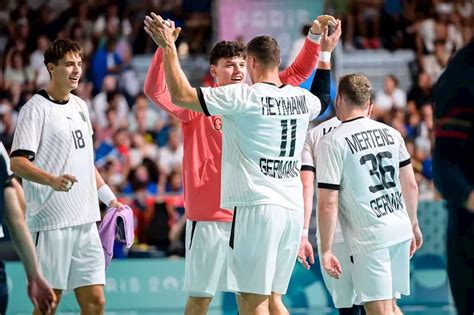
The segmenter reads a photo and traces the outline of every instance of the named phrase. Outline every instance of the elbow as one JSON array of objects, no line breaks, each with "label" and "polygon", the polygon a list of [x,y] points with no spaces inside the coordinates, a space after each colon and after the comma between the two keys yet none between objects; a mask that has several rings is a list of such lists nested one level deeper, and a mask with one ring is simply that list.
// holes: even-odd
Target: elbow
[{"label": "elbow", "polygon": [[10,169],[13,173],[18,174],[19,171],[21,166],[20,167],[21,162],[20,162],[18,157],[12,157],[10,161]]}]

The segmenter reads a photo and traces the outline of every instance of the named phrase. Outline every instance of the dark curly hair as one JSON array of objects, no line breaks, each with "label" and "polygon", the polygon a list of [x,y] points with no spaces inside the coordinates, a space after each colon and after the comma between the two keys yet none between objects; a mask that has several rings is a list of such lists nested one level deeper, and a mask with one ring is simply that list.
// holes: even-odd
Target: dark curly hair
[{"label": "dark curly hair", "polygon": [[218,60],[223,58],[241,57],[245,59],[246,55],[246,48],[244,44],[239,41],[220,41],[215,44],[209,53],[209,61],[211,65],[217,65]]}]

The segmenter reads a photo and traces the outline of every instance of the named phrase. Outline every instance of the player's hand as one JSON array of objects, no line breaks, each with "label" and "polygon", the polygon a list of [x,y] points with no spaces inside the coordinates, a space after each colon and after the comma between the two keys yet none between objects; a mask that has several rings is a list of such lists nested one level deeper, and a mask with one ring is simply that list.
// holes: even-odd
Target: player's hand
[{"label": "player's hand", "polygon": [[421,247],[423,243],[423,238],[421,230],[418,224],[416,224],[413,228],[413,237],[410,246],[410,259],[418,249],[421,248]]},{"label": "player's hand", "polygon": [[51,314],[53,310],[56,306],[56,296],[54,292],[51,288],[48,283],[41,275],[37,275],[36,277],[28,279],[28,295],[30,298],[36,309],[40,309],[43,314]]},{"label": "player's hand", "polygon": [[310,30],[312,34],[321,34],[324,26],[329,24],[335,27],[337,23],[337,21],[333,16],[329,15],[319,15],[313,22],[312,26]]},{"label": "player's hand", "polygon": [[170,20],[165,20],[160,16],[152,12],[151,16],[146,16],[144,22],[145,26],[144,28],[147,33],[153,40],[157,45],[163,48],[174,44],[179,35],[181,28],[175,28],[175,22]]},{"label": "player's hand", "polygon": [[[310,242],[309,241],[307,236],[302,236],[300,244],[300,246],[298,254],[298,261],[304,266],[306,270],[309,270],[311,266],[310,265],[314,264],[314,257],[313,248]],[[309,262],[308,264],[308,260],[309,258]]]},{"label": "player's hand", "polygon": [[119,210],[119,211],[123,210],[124,205],[116,199],[113,200],[109,203],[108,208],[115,208]]},{"label": "player's hand", "polygon": [[77,182],[77,180],[74,176],[66,174],[65,174],[52,178],[50,183],[49,186],[50,186],[56,191],[61,191],[66,192],[70,190],[72,188],[73,184]]},{"label": "player's hand", "polygon": [[328,274],[330,276],[334,278],[339,279],[342,273],[341,265],[340,264],[337,257],[331,252],[329,251],[324,253],[323,253],[321,257],[323,267]]},{"label": "player's hand", "polygon": [[329,29],[327,25],[323,27],[323,31],[322,33],[320,45],[321,51],[327,51],[332,52],[337,45],[342,33],[341,22],[338,18],[335,26],[333,34],[329,35],[329,33],[328,35]]}]

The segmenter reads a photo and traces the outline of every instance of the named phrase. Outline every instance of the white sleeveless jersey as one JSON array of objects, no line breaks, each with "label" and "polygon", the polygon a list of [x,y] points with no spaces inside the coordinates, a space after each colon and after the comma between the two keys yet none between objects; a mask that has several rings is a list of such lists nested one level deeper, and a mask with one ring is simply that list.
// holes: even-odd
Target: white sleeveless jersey
[{"label": "white sleeveless jersey", "polygon": [[386,125],[368,118],[360,117],[345,122],[321,139],[317,151],[318,166],[317,170],[318,188],[333,189],[339,189],[339,217],[343,234],[351,255],[369,252],[388,247],[406,240],[412,237],[411,225],[402,195],[399,178],[399,169],[410,164],[410,158],[405,146],[404,140],[398,131]]},{"label": "white sleeveless jersey", "polygon": [[74,226],[101,220],[100,219],[93,152],[92,128],[86,103],[72,93],[68,102],[62,104],[50,100],[44,90],[32,97],[23,107],[20,111],[14,137],[11,156],[23,156],[28,158],[38,167],[44,171],[56,176],[67,174],[75,176],[78,180],[67,193],[55,191],[49,186],[23,180],[23,184],[27,206],[27,222],[31,231],[39,231]]},{"label": "white sleeveless jersey", "polygon": [[[322,137],[329,133],[338,126],[341,122],[336,117],[330,119],[323,122],[311,129],[307,133],[306,138],[302,154],[302,166],[301,170],[317,172],[317,157],[316,155],[318,144]],[[338,221],[336,227],[334,239],[333,243],[339,243],[344,241],[339,220]],[[316,230],[318,244],[320,243],[319,230],[319,226]],[[316,223],[318,222],[317,213],[317,193],[315,194],[316,200]],[[317,187],[317,181],[315,181]]]},{"label": "white sleeveless jersey", "polygon": [[206,115],[221,115],[223,122],[223,135],[221,207],[232,210],[236,206],[246,206],[264,204],[274,204],[298,211],[303,211],[302,186],[299,174],[301,163],[301,153],[307,128],[310,118],[318,115],[321,109],[320,100],[308,91],[301,88],[285,85],[278,87],[269,83],[257,83],[251,86],[240,84],[215,88],[205,88],[197,89],[203,110]]}]

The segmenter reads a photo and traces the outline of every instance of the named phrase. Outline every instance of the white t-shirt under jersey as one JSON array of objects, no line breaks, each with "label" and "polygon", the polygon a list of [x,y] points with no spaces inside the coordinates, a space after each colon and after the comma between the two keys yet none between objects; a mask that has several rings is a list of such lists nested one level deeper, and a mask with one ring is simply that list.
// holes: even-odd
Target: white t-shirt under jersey
[{"label": "white t-shirt under jersey", "polygon": [[[7,151],[2,142],[0,142],[0,154],[4,159],[7,169],[8,174],[11,175],[12,175],[12,173],[10,169],[10,162],[9,157]],[[4,236],[2,225],[0,223],[0,238],[3,238]],[[5,207],[4,206],[4,205],[0,205],[1,206]]]},{"label": "white t-shirt under jersey", "polygon": [[27,222],[31,232],[74,226],[101,220],[98,202],[93,154],[92,128],[86,103],[72,93],[68,102],[61,104],[51,101],[44,90],[34,96],[24,105],[19,114],[18,121],[14,137],[11,156],[26,156],[38,167],[46,172],[58,176],[64,174],[74,175],[78,180],[67,193],[55,191],[49,186],[23,180],[27,210]]},{"label": "white t-shirt under jersey", "polygon": [[339,190],[339,217],[343,234],[351,255],[376,251],[412,238],[411,225],[401,190],[399,178],[399,169],[410,164],[410,157],[406,149],[404,141],[399,132],[386,125],[368,118],[359,117],[344,122],[334,130],[322,138],[317,149],[317,157],[318,165],[317,176],[319,188]]},{"label": "white t-shirt under jersey", "polygon": [[257,83],[253,85],[239,84],[215,88],[197,88],[203,110],[206,115],[222,115],[223,125],[223,142],[221,198],[221,207],[232,210],[236,206],[246,206],[264,204],[274,204],[298,211],[303,211],[302,185],[299,176],[301,164],[301,153],[307,128],[310,118],[318,115],[321,109],[320,100],[308,91],[301,88],[285,85],[278,87],[269,83]]},{"label": "white t-shirt under jersey", "polygon": [[[307,132],[306,138],[302,154],[302,166],[301,170],[306,170],[310,171],[317,172],[317,160],[316,151],[320,140],[324,136],[337,127],[341,122],[336,118],[338,117],[334,117],[321,123]],[[344,241],[339,220],[338,221],[336,227],[334,239],[333,243],[340,243]],[[316,235],[318,244],[320,243],[319,228],[316,228]],[[316,212],[316,222],[318,222],[317,217],[317,209]],[[317,182],[315,180],[315,185]]]}]

